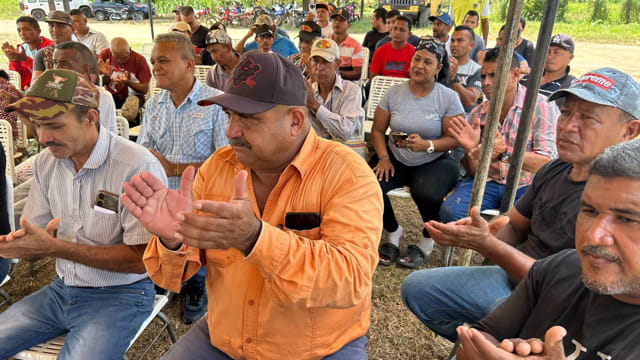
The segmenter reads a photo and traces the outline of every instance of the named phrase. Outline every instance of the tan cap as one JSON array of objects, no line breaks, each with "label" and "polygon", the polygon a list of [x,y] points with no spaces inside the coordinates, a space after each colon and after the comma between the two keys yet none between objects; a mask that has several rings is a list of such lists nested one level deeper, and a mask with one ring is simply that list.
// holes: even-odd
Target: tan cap
[{"label": "tan cap", "polygon": [[329,39],[318,39],[312,44],[310,56],[319,56],[329,62],[332,62],[339,58],[340,52],[338,45],[333,40]]},{"label": "tan cap", "polygon": [[191,29],[189,25],[185,22],[177,22],[171,27],[171,31],[186,32],[187,32],[191,33]]},{"label": "tan cap", "polygon": [[62,23],[67,25],[72,26],[72,21],[71,16],[63,11],[54,11],[49,14],[49,15],[46,21],[48,23],[53,22]]},{"label": "tan cap", "polygon": [[262,25],[273,26],[274,24],[273,20],[272,19],[269,15],[265,14],[261,14],[256,20],[254,26],[257,25]]}]

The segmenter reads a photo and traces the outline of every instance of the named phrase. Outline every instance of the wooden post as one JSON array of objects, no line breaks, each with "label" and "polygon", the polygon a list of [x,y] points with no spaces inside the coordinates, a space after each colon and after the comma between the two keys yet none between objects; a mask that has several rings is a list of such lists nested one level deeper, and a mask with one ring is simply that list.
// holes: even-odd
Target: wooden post
[{"label": "wooden post", "polygon": [[521,170],[531,128],[532,118],[535,108],[540,82],[544,71],[544,67],[557,11],[559,2],[558,0],[548,0],[546,4],[538,36],[535,53],[532,61],[533,65],[526,84],[527,92],[525,98],[514,145],[513,152],[510,157],[510,164],[506,182],[506,187],[501,201],[500,212],[504,213],[510,209],[514,202],[518,186]]},{"label": "wooden post", "polygon": [[[495,136],[498,128],[502,106],[506,89],[506,85],[510,70],[514,47],[517,36],[522,6],[524,0],[510,0],[507,16],[507,20],[504,31],[504,36],[503,44],[500,50],[494,84],[494,89],[492,89],[487,118],[484,128],[479,159],[478,167],[475,173],[474,182],[469,205],[469,210],[474,206],[481,206],[490,165]],[[472,251],[469,249],[465,249],[460,260],[459,265],[468,266],[470,262]]]}]

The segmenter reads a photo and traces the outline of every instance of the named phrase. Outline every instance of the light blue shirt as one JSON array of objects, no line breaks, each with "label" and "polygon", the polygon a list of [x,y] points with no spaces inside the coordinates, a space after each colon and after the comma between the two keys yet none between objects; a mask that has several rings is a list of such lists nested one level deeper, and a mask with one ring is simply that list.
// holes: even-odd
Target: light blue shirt
[{"label": "light blue shirt", "polygon": [[[146,104],[144,117],[138,138],[137,143],[147,148],[151,148],[161,154],[170,162],[178,164],[195,163],[203,162],[219,148],[229,144],[225,134],[228,121],[228,117],[219,105],[212,105],[203,107],[198,105],[197,101],[222,94],[219,90],[208,87],[195,78],[194,86],[179,107],[175,107],[168,91],[164,90],[160,93],[153,96]],[[180,188],[180,177],[169,177],[169,188],[177,190]]]},{"label": "light blue shirt", "polygon": [[[133,245],[146,244],[152,236],[133,215],[119,201],[117,214],[104,213],[94,208],[98,192],[102,190],[119,195],[123,192],[123,184],[142,171],[148,171],[166,183],[166,176],[160,162],[146,149],[130,141],[108,131],[101,126],[98,139],[88,159],[80,170],[76,171],[71,158],[57,159],[47,148],[35,158],[33,180],[23,215],[29,222],[43,228],[55,217],[61,219],[58,228],[58,239],[88,246]],[[67,286],[97,287],[125,285],[147,278],[147,274],[123,273],[96,268],[68,260],[57,258],[56,263],[56,272]]]},{"label": "light blue shirt", "polygon": [[[300,53],[299,51],[291,40],[280,35],[277,35],[271,47],[272,51],[279,54],[285,58],[291,55]],[[258,45],[256,41],[252,41],[244,46],[243,53],[245,53],[248,51],[258,49]]]}]

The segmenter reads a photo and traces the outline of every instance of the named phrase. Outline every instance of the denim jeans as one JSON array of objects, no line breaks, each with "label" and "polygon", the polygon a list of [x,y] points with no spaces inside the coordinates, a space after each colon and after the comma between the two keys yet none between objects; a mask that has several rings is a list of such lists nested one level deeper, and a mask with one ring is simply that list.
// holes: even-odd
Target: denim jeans
[{"label": "denim jeans", "polygon": [[155,294],[153,283],[148,279],[127,285],[98,288],[67,287],[57,275],[52,283],[14,304],[0,315],[0,359],[5,359],[19,352],[68,332],[65,343],[57,359],[121,359],[131,341],[143,322],[151,314]]},{"label": "denim jeans", "polygon": [[[202,359],[213,360],[231,360],[232,358],[222,351],[213,346],[210,341],[209,330],[206,318],[203,317],[162,356],[161,360],[181,360],[185,359],[196,360]],[[335,353],[324,358],[326,360],[365,360],[368,358],[366,352],[367,341],[366,336],[362,336],[346,344],[339,350]]]},{"label": "denim jeans", "polygon": [[474,323],[480,320],[506,299],[512,291],[506,272],[497,266],[476,266],[472,267],[446,267],[421,270],[411,273],[405,280],[402,286],[402,296],[404,304],[431,330],[453,342],[457,339],[456,327],[465,323]]},{"label": "denim jeans", "polygon": [[[458,182],[453,193],[449,195],[440,208],[439,213],[440,218],[443,223],[447,223],[453,221],[463,218],[467,216],[474,179],[473,177],[468,177]],[[493,181],[487,181],[486,184],[482,203],[481,210],[490,209],[495,209],[499,208],[505,188],[505,186]],[[525,192],[528,186],[523,186],[517,190],[515,200],[519,199]]]},{"label": "denim jeans", "polygon": [[9,261],[11,260],[5,259],[0,257],[0,283],[3,281],[8,273],[9,265]]}]

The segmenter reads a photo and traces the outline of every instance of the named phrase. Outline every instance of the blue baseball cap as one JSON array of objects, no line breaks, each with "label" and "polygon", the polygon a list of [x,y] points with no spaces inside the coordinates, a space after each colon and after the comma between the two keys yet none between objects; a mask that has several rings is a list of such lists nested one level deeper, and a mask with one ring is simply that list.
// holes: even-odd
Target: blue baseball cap
[{"label": "blue baseball cap", "polygon": [[556,91],[549,97],[548,101],[552,101],[563,98],[570,94],[592,103],[615,107],[631,115],[636,119],[640,119],[640,84],[634,80],[631,76],[617,69],[605,67],[585,74],[575,80],[569,88]]},{"label": "blue baseball cap", "polygon": [[430,16],[428,19],[433,22],[433,21],[437,19],[439,20],[448,26],[451,26],[453,21],[451,17],[448,13],[444,12],[440,12],[438,15],[434,16]]}]

